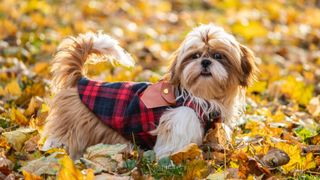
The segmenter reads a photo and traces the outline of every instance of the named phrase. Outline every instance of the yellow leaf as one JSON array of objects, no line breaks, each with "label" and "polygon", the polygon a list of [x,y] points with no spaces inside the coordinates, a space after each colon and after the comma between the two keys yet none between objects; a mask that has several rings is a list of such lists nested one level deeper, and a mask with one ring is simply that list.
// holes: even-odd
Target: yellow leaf
[{"label": "yellow leaf", "polygon": [[295,170],[300,166],[302,161],[301,152],[301,148],[297,145],[292,145],[285,143],[281,142],[276,144],[275,143],[275,147],[282,150],[287,153],[290,158],[290,161],[285,165],[281,167],[284,171],[285,174],[289,173],[290,171]]},{"label": "yellow leaf", "polygon": [[23,170],[22,173],[25,179],[26,180],[42,180],[43,178],[39,176],[35,175],[31,173],[27,173],[29,172]]},{"label": "yellow leaf", "polygon": [[0,86],[0,96],[5,96],[6,93],[3,87]]},{"label": "yellow leaf", "polygon": [[158,10],[164,12],[170,12],[172,7],[171,8],[171,3],[169,2],[163,1],[159,1],[161,2],[158,2],[156,7],[157,9]]},{"label": "yellow leaf", "polygon": [[239,22],[234,24],[232,27],[233,32],[236,34],[242,35],[245,39],[250,39],[259,37],[263,37],[267,35],[268,31],[266,29],[260,22],[256,21],[250,21],[246,23],[241,23]]},{"label": "yellow leaf", "polygon": [[262,93],[266,90],[267,86],[267,82],[263,81],[259,81],[255,82],[251,87],[249,87],[247,91],[248,91],[248,93],[256,92],[261,93]]},{"label": "yellow leaf", "polygon": [[287,95],[292,99],[296,100],[299,103],[305,105],[307,105],[312,97],[314,88],[313,85],[306,85],[304,81],[297,80],[295,77],[290,76],[286,78],[283,81],[281,88],[281,92]]},{"label": "yellow leaf", "polygon": [[312,169],[316,167],[316,162],[314,160],[313,155],[310,151],[303,160],[303,167],[302,165],[303,170],[307,170]]},{"label": "yellow leaf", "polygon": [[39,75],[39,74],[43,75],[47,75],[49,71],[49,63],[47,62],[40,62],[36,64],[33,69],[34,72]]},{"label": "yellow leaf", "polygon": [[14,80],[12,81],[8,84],[7,85],[4,90],[5,90],[5,93],[7,93],[13,96],[20,96],[22,93],[19,85],[17,81],[18,80]]},{"label": "yellow leaf", "polygon": [[78,179],[83,179],[83,177],[80,170],[75,167],[72,160],[67,156],[64,156],[60,161],[62,167],[61,168],[57,175],[57,179],[60,180],[71,179],[69,180]]},{"label": "yellow leaf", "polygon": [[43,103],[41,106],[41,113],[48,112],[50,108],[49,107],[48,105]]},{"label": "yellow leaf", "polygon": [[10,146],[6,139],[7,138],[1,137],[0,138],[0,148],[1,148],[5,150],[9,150],[10,148]]},{"label": "yellow leaf", "polygon": [[184,148],[177,152],[171,155],[171,159],[174,163],[179,164],[184,161],[188,159],[192,159],[191,160],[198,158],[202,159],[202,152],[197,145],[198,144],[192,143],[188,145],[184,147]]},{"label": "yellow leaf", "polygon": [[239,168],[239,164],[235,163],[237,162],[231,161],[230,162],[230,168]]},{"label": "yellow leaf", "polygon": [[61,168],[57,175],[57,179],[60,180],[67,180],[65,179],[72,180],[90,180],[94,179],[93,171],[88,169],[87,174],[82,174],[82,172],[78,169],[75,166],[73,162],[68,156],[64,156],[60,161],[62,167]]},{"label": "yellow leaf", "polygon": [[17,30],[17,26],[13,22],[8,19],[4,19],[0,20],[0,39],[2,39],[8,36],[16,34]]},{"label": "yellow leaf", "polygon": [[207,165],[206,161],[198,159],[199,160],[194,160],[188,163],[187,164],[186,171],[186,175],[185,173],[184,179],[201,179],[208,176],[209,172],[208,167],[208,163]]},{"label": "yellow leaf", "polygon": [[38,97],[32,97],[28,106],[28,107],[24,113],[27,116],[29,116],[36,113],[36,112],[40,107],[42,103],[42,100]]},{"label": "yellow leaf", "polygon": [[85,179],[87,180],[91,180],[95,179],[94,172],[94,170],[92,169],[87,169],[86,172],[87,175]]},{"label": "yellow leaf", "polygon": [[29,121],[18,109],[14,108],[12,108],[11,111],[10,116],[11,120],[16,122],[18,124],[23,126],[28,125]]}]

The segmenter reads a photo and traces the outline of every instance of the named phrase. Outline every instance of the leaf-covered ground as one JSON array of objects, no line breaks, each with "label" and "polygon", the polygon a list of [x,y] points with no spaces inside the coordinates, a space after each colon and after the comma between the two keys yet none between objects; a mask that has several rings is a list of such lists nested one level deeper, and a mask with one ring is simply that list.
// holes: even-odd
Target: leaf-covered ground
[{"label": "leaf-covered ground", "polygon": [[[0,179],[17,179],[21,177],[28,179],[87,179],[98,178],[102,179],[121,178],[182,178],[187,179],[202,178],[215,179],[234,178],[265,179],[269,178],[314,179],[320,178],[320,62],[320,1],[244,1],[230,0],[220,1],[216,0],[194,1],[181,0],[173,1],[116,0],[94,1],[74,1],[2,0],[0,6]],[[205,148],[191,144],[179,153],[156,161],[153,151],[142,152],[137,149],[130,154],[119,154],[124,145],[99,145],[88,148],[87,153],[78,161],[73,162],[62,149],[54,149],[44,152],[39,150],[43,141],[40,136],[49,108],[46,102],[50,99],[49,83],[50,84],[49,63],[58,44],[65,37],[85,32],[102,30],[118,39],[123,47],[133,55],[137,65],[133,70],[119,67],[113,68],[108,64],[90,65],[89,72],[91,76],[104,81],[115,81],[130,80],[155,82],[166,72],[170,54],[175,50],[189,31],[201,23],[211,22],[223,26],[227,31],[233,33],[241,43],[248,45],[255,52],[260,72],[257,82],[248,89],[247,108],[245,116],[238,120],[240,125],[235,129],[231,145],[223,145],[224,139],[219,136],[214,136],[217,142],[210,142]],[[217,128],[213,133],[220,134],[221,129]]]}]

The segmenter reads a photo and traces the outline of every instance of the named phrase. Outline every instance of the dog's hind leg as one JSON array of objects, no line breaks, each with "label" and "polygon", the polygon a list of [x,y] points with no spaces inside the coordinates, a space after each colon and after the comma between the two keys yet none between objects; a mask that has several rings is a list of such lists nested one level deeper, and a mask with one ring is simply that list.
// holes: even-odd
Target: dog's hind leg
[{"label": "dog's hind leg", "polygon": [[114,144],[118,143],[123,144],[130,144],[128,140],[123,137],[112,129],[107,126],[92,113],[81,101],[79,97],[78,92],[76,88],[71,88],[62,90],[54,97],[44,130],[43,137],[48,139],[44,144],[43,148],[57,147],[65,147],[67,151],[73,159],[77,159],[81,157],[87,147],[100,143],[109,144]]}]

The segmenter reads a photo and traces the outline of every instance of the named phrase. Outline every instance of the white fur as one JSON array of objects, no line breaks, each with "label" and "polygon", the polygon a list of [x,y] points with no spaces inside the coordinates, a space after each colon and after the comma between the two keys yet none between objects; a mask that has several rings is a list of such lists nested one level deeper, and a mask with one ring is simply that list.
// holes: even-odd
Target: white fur
[{"label": "white fur", "polygon": [[120,47],[118,41],[109,36],[109,35],[101,33],[102,32],[96,33],[89,32],[89,33],[79,35],[85,39],[91,39],[93,43],[93,49],[101,53],[102,54],[110,55],[110,54],[114,56],[115,60],[122,65],[129,67],[130,67],[134,66],[134,62],[131,56],[125,50]]},{"label": "white fur", "polygon": [[171,109],[167,111],[161,116],[159,125],[156,130],[152,131],[151,133],[157,136],[157,140],[155,145],[154,150],[159,158],[170,155],[170,154],[179,150],[191,143],[195,143],[201,146],[204,131],[201,124],[199,119],[196,114],[194,110],[188,107],[181,107]]},{"label": "white fur", "polygon": [[216,61],[211,62],[213,63],[211,67],[211,71],[210,71],[213,75],[215,77],[220,81],[224,81],[227,80],[228,76],[228,73],[221,63],[220,63]]},{"label": "white fur", "polygon": [[224,112],[226,111],[223,105],[219,102],[213,99],[213,100],[208,101],[198,97],[194,96],[193,94],[186,90],[182,88],[179,90],[182,92],[180,96],[177,97],[177,100],[181,98],[183,99],[183,104],[184,106],[188,106],[190,103],[194,103],[197,114],[201,114],[201,112],[203,113],[202,116],[206,116],[209,117],[210,113],[215,112],[220,112],[222,117],[223,120],[224,118],[226,113]]}]

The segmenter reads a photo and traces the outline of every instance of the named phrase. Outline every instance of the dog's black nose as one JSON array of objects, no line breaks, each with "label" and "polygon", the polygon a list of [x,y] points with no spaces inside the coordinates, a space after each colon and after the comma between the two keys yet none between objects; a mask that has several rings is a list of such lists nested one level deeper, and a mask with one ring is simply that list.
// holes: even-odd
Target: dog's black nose
[{"label": "dog's black nose", "polygon": [[211,61],[207,59],[203,59],[201,62],[202,67],[207,68],[212,62]]}]

